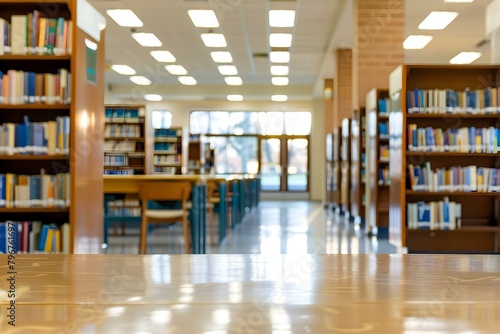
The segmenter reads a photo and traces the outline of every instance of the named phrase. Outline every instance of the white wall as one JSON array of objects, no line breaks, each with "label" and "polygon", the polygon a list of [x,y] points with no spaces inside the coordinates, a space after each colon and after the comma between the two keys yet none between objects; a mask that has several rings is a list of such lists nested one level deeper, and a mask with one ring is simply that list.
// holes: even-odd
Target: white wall
[{"label": "white wall", "polygon": [[[135,101],[134,104],[145,104],[147,113],[149,120],[152,110],[169,110],[172,114],[172,127],[182,127],[184,136],[184,151],[187,151],[188,136],[189,130],[189,111],[194,110],[242,111],[310,111],[312,114],[312,127],[310,149],[311,182],[310,189],[310,200],[323,200],[325,155],[324,121],[324,113],[323,104],[321,99],[315,100],[278,102],[266,101],[244,101],[240,102],[220,101],[208,101],[200,100],[180,101],[176,100],[157,102],[147,102],[147,103]],[[107,94],[105,104],[112,104],[127,103]]]}]

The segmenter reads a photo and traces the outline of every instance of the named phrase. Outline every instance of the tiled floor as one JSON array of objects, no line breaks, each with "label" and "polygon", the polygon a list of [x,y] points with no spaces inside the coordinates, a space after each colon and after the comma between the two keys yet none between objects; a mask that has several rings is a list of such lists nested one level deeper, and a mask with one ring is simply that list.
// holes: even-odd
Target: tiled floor
[{"label": "tiled floor", "polygon": [[[228,232],[226,239],[220,245],[208,247],[207,253],[228,254],[350,254],[375,253],[395,253],[396,249],[385,240],[367,237],[363,231],[354,227],[352,223],[346,222],[343,218],[336,215],[330,210],[325,210],[320,202],[294,201],[262,201],[259,206],[248,213],[242,222]],[[167,227],[163,226],[148,235],[148,254],[168,254],[183,253],[182,224]],[[120,254],[138,254],[138,228],[128,227],[125,236],[114,236],[110,233],[109,243],[105,253]]]}]

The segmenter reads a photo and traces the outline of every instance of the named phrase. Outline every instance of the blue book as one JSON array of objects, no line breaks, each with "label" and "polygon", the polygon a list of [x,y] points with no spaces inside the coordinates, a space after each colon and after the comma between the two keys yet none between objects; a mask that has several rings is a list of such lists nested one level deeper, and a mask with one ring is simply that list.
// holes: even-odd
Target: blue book
[{"label": "blue book", "polygon": [[39,251],[44,251],[46,242],[47,242],[47,238],[49,227],[49,225],[43,225],[42,228],[40,235],[40,238],[38,248]]},{"label": "blue book", "polygon": [[6,224],[7,223],[4,222],[0,223],[0,253],[2,253],[6,254],[7,252],[7,246],[6,248],[7,242],[6,228]]},{"label": "blue book", "polygon": [[[0,252],[7,254],[17,254],[19,250],[19,224],[12,222],[6,222],[4,223],[0,223]],[[9,227],[11,228],[9,232]]]},{"label": "blue book", "polygon": [[419,229],[430,229],[431,225],[430,205],[422,201],[418,201],[420,202],[417,202],[417,225]]},{"label": "blue book", "polygon": [[6,206],[6,178],[5,174],[0,174],[0,207],[2,207],[2,208]]},{"label": "blue book", "polygon": [[35,103],[35,88],[36,76],[35,72],[29,72],[28,77],[28,103],[32,104]]}]

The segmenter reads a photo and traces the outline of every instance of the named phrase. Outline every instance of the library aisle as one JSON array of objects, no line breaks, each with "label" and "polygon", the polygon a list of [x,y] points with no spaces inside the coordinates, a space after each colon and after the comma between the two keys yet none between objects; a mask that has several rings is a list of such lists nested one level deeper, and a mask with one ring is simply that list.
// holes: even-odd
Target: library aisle
[{"label": "library aisle", "polygon": [[[366,236],[363,231],[355,228],[352,223],[345,222],[341,217],[326,209],[318,202],[296,201],[261,201],[258,207],[249,212],[241,223],[229,231],[225,240],[219,245],[208,247],[207,253],[216,254],[356,254],[395,253],[396,249],[388,243],[387,239],[377,239]],[[182,228],[178,224],[167,227],[161,227],[149,236],[147,254],[182,254],[184,250],[182,242]],[[125,237],[121,235],[121,226],[117,226],[118,235],[113,235],[113,229],[110,230],[108,248],[104,251],[109,254],[138,254],[138,236],[139,230],[132,227],[127,228]]]}]

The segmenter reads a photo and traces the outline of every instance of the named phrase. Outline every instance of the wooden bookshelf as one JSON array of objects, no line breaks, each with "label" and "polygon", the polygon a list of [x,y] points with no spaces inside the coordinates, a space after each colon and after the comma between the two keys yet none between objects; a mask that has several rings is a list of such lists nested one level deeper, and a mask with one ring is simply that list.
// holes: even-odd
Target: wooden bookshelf
[{"label": "wooden bookshelf", "polygon": [[[58,173],[69,173],[68,184],[69,208],[30,208],[16,207],[0,208],[1,220],[29,221],[38,220],[44,223],[61,225],[68,222],[70,226],[69,239],[69,253],[86,254],[101,252],[103,209],[103,182],[102,178],[103,162],[102,143],[104,119],[103,115],[104,103],[104,31],[91,36],[80,28],[75,22],[83,20],[77,11],[77,0],[46,0],[42,2],[35,0],[0,0],[0,18],[10,22],[12,15],[27,15],[37,10],[45,18],[64,18],[72,31],[71,54],[59,55],[26,55],[8,54],[0,55],[0,71],[5,74],[9,70],[32,72],[39,74],[58,74],[59,69],[67,70],[71,75],[68,82],[71,102],[62,103],[0,104],[0,124],[7,123],[21,124],[25,115],[29,118],[30,124],[34,122],[52,122],[58,117],[69,117],[69,131],[68,140],[69,154],[52,154],[40,155],[34,154],[4,155],[0,156],[0,174],[39,175],[42,169],[45,175],[54,175]],[[94,66],[96,70],[88,81],[86,77]],[[88,50],[88,42],[94,43],[95,50]],[[96,17],[101,15],[95,10]]]},{"label": "wooden bookshelf", "polygon": [[363,135],[365,131],[364,127],[365,109],[364,107],[359,110],[355,110],[351,123],[350,130],[351,146],[351,166],[350,170],[351,174],[350,195],[350,214],[355,223],[359,224],[363,221],[365,214],[365,207],[364,203],[365,191],[365,186],[363,174],[365,170],[363,142],[364,142]]},{"label": "wooden bookshelf", "polygon": [[351,119],[347,118],[342,119],[341,132],[340,168],[341,177],[340,178],[340,202],[341,212],[345,215],[349,217],[351,208],[350,194],[351,186],[351,134],[350,136],[351,128]]},{"label": "wooden bookshelf", "polygon": [[366,109],[365,118],[367,123],[365,136],[366,144],[366,163],[367,167],[366,180],[366,203],[365,212],[366,230],[369,235],[375,235],[381,237],[387,237],[388,233],[389,215],[389,182],[383,178],[380,171],[388,167],[388,160],[380,158],[380,149],[381,145],[388,145],[388,137],[380,133],[381,124],[387,125],[389,120],[388,111],[383,108],[379,108],[379,102],[388,98],[388,89],[373,89],[366,95]]},{"label": "wooden bookshelf", "polygon": [[[422,103],[415,105],[415,95],[420,103],[420,93],[416,95],[417,90],[453,90],[461,94],[469,89],[477,92],[483,107],[488,107],[485,91],[490,87],[497,87],[500,76],[500,66],[412,65],[401,65],[390,74],[390,95],[391,99],[390,130],[391,141],[390,154],[390,204],[389,241],[397,247],[406,248],[411,253],[421,252],[428,253],[499,253],[500,221],[498,212],[500,201],[500,192],[422,191],[412,190],[412,185],[408,171],[408,165],[421,166],[425,163],[430,163],[433,170],[458,166],[473,166],[488,168],[500,168],[500,154],[451,152],[421,152],[409,151],[409,125],[414,124],[419,128],[447,129],[500,127],[500,114],[484,114],[485,108],[475,110],[473,115],[459,106],[454,109],[450,102],[456,101],[447,97],[446,111],[451,113],[438,113]],[[444,196],[461,205],[461,227],[451,230],[431,230],[408,228],[407,207],[408,203],[426,202],[443,200]],[[423,101],[430,101],[425,92]],[[415,107],[421,107],[420,111],[415,111]]]},{"label": "wooden bookshelf", "polygon": [[341,205],[341,163],[340,154],[341,146],[340,148],[341,140],[341,127],[337,127],[333,129],[332,136],[332,171],[331,202],[335,211],[340,211]]},{"label": "wooden bookshelf", "polygon": [[177,128],[173,127],[168,129],[154,129],[154,140],[152,169],[154,174],[183,174],[182,133],[182,128]]},{"label": "wooden bookshelf", "polygon": [[140,175],[145,174],[146,165],[145,124],[145,107],[142,105],[105,105],[105,127],[104,150],[104,174],[119,174]]}]

